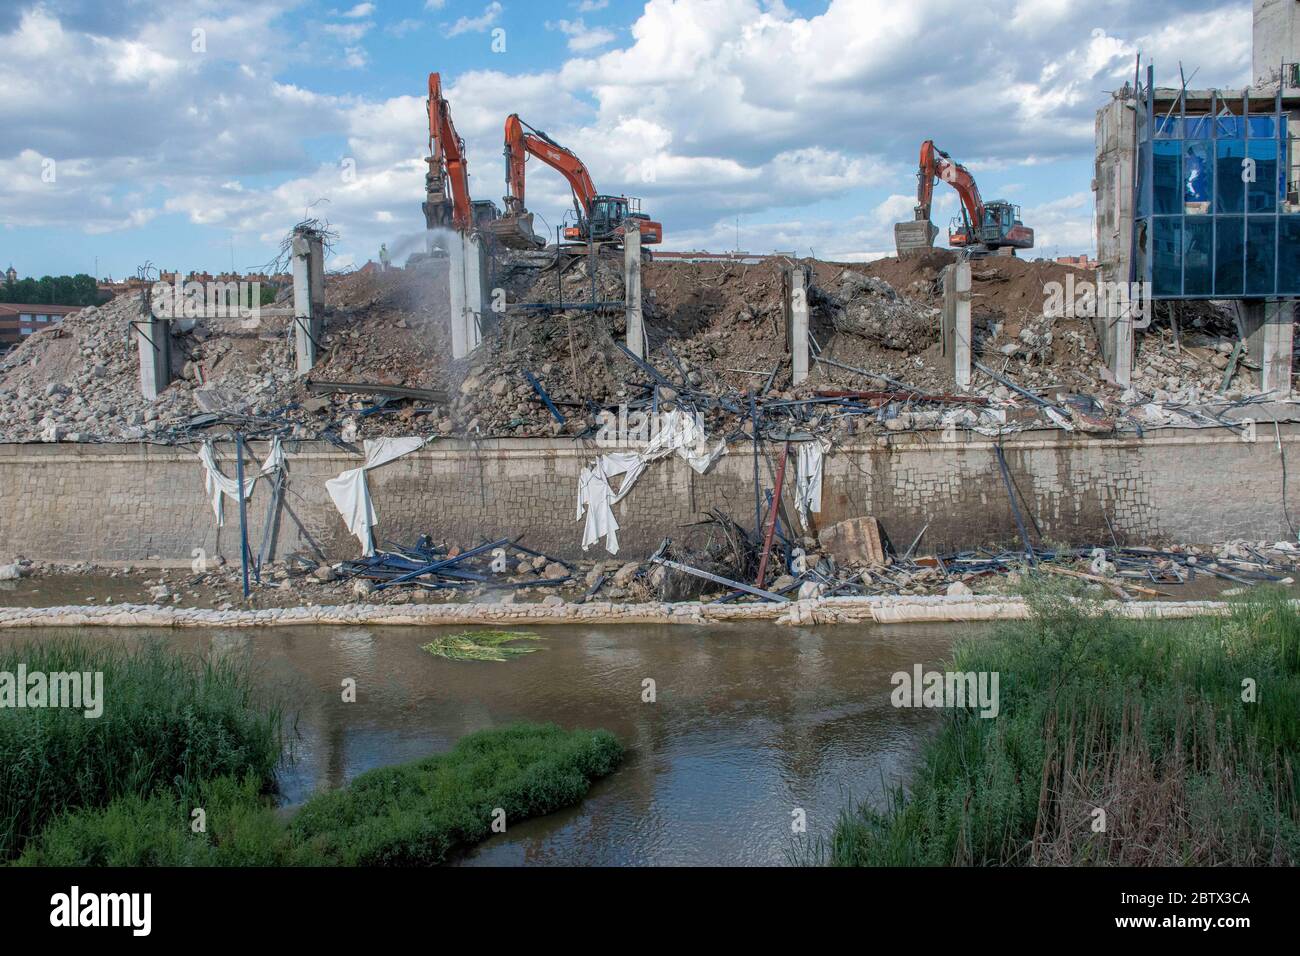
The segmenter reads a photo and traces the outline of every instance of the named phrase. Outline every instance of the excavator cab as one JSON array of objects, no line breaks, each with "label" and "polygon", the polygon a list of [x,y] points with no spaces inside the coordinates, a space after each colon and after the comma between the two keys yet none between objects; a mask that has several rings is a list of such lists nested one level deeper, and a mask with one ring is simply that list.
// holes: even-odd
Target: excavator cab
[{"label": "excavator cab", "polygon": [[974,227],[965,215],[953,219],[950,226],[949,243],[954,247],[977,250],[981,247],[990,251],[1002,248],[1023,249],[1034,248],[1034,231],[1022,223],[1020,206],[1003,200],[994,200],[984,204],[982,221]]},{"label": "excavator cab", "polygon": [[623,196],[597,195],[591,202],[587,217],[578,225],[565,228],[564,235],[565,239],[585,241],[589,238],[595,242],[616,241],[621,237],[625,222],[636,221],[642,236],[642,243],[657,243],[661,241],[662,232],[660,224],[650,220],[648,216],[640,211],[640,201]]}]

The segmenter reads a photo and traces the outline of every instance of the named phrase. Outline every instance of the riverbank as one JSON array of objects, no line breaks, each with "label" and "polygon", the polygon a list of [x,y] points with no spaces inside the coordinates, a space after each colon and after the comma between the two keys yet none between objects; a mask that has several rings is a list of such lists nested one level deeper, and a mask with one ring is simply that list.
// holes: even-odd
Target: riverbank
[{"label": "riverbank", "polygon": [[999,866],[1011,865],[1194,866],[1296,865],[1300,860],[1300,766],[1295,763],[1295,743],[1300,737],[1300,616],[1294,603],[1267,594],[1234,605],[1229,614],[1186,622],[1130,621],[1049,592],[1034,597],[1029,621],[998,626],[980,640],[959,643],[944,673],[998,676],[994,719],[982,719],[973,703],[942,701],[942,729],[923,747],[923,763],[907,787],[896,786],[884,810],[873,804],[845,814],[823,851],[837,865]]},{"label": "riverbank", "polygon": [[[458,624],[647,624],[700,625],[713,623],[766,622],[794,626],[857,624],[947,623],[1024,620],[1031,616],[1031,606],[1020,597],[967,595],[828,597],[779,603],[733,604],[692,602],[623,604],[610,602],[519,604],[347,604],[278,608],[221,610],[130,604],[0,608],[0,629],[67,627],[238,628],[319,625],[344,626],[371,625],[394,626]],[[1223,601],[1185,601],[1131,602],[1109,601],[1095,604],[1118,618],[1147,620],[1226,615],[1231,605]]]},{"label": "riverbank", "polygon": [[251,782],[225,777],[202,781],[193,795],[202,806],[202,830],[182,824],[194,812],[174,794],[166,791],[146,797],[131,793],[102,808],[78,809],[54,820],[34,839],[17,864],[35,866],[435,866],[514,823],[547,814],[581,800],[593,781],[612,773],[624,757],[622,746],[606,731],[566,731],[553,725],[521,724],[464,736],[449,753],[362,774],[344,788],[319,794],[298,809],[286,824]]}]

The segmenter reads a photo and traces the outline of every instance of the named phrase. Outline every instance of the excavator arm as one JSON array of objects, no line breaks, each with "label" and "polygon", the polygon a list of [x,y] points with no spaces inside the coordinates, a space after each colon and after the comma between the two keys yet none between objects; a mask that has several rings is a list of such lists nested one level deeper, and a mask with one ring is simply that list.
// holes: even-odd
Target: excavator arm
[{"label": "excavator arm", "polygon": [[918,203],[916,209],[917,219],[929,220],[935,179],[940,178],[954,187],[958,193],[962,203],[964,218],[969,223],[981,223],[983,219],[983,203],[975,179],[964,166],[952,160],[948,154],[938,149],[930,139],[922,143],[918,175]]},{"label": "excavator arm", "polygon": [[507,164],[507,179],[508,195],[504,198],[508,215],[525,211],[525,163],[529,155],[536,157],[562,174],[571,186],[576,212],[580,219],[585,218],[598,192],[584,164],[573,152],[555,142],[544,133],[526,125],[517,114],[512,114],[505,123],[505,152]]},{"label": "excavator arm", "polygon": [[448,104],[442,95],[440,73],[429,73],[428,85],[429,156],[426,161],[430,167],[425,181],[427,198],[424,207],[427,228],[453,228],[463,233],[471,227],[472,213],[464,143],[453,125]]}]

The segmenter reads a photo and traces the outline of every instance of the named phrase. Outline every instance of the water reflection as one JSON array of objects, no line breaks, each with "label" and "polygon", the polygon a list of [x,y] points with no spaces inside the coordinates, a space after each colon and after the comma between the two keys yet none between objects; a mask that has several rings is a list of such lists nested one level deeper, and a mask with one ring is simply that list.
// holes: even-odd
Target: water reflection
[{"label": "water reflection", "polygon": [[[432,657],[420,648],[444,628],[296,628],[152,632],[172,644],[195,652],[248,655],[265,685],[298,711],[293,759],[280,774],[285,802],[298,803],[318,789],[337,787],[364,770],[444,751],[465,733],[522,719],[610,729],[629,747],[629,758],[614,776],[597,784],[582,805],[538,820],[519,822],[473,851],[463,864],[779,864],[787,861],[792,809],[803,808],[812,834],[828,834],[842,805],[872,797],[910,769],[920,740],[936,725],[934,713],[892,708],[889,675],[919,662],[929,667],[945,657],[959,629],[930,627],[843,627],[804,629],[734,626],[545,627],[539,651],[506,663],[454,662]],[[86,632],[93,638],[120,642],[150,635],[113,630]],[[343,681],[356,681],[356,702],[343,701]],[[654,681],[656,702],[642,702],[645,680]],[[38,631],[0,636],[5,642],[40,637]]]}]

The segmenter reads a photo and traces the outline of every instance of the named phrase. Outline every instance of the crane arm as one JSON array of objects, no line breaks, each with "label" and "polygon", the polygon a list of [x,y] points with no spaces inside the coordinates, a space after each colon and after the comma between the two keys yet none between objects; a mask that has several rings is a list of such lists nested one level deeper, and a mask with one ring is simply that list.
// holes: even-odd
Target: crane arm
[{"label": "crane arm", "polygon": [[557,144],[544,133],[528,126],[515,113],[508,117],[505,126],[505,152],[507,163],[507,182],[508,194],[505,198],[508,214],[518,214],[525,210],[525,165],[528,154],[534,156],[561,173],[570,185],[580,218],[585,218],[589,213],[591,203],[598,193],[585,165],[573,152]]},{"label": "crane arm", "polygon": [[449,105],[442,95],[440,73],[434,72],[428,76],[429,163],[430,167],[429,179],[430,204],[437,203],[436,192],[440,189],[443,204],[450,197],[452,209],[452,226],[459,231],[466,231],[471,225],[471,205],[464,142],[456,131],[451,118]]},{"label": "crane arm", "polygon": [[935,178],[940,178],[952,185],[957,191],[962,202],[964,214],[970,223],[978,225],[983,221],[983,202],[974,178],[966,167],[954,161],[946,152],[939,150],[930,139],[922,143],[918,176],[918,204],[916,208],[917,219],[929,220]]}]

